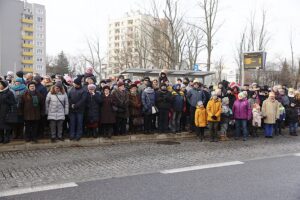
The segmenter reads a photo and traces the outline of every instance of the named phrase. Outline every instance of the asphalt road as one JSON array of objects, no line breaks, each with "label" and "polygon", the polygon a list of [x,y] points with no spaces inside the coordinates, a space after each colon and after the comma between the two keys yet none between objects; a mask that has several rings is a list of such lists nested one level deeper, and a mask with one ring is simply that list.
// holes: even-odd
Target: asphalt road
[{"label": "asphalt road", "polygon": [[[4,197],[1,199],[49,199],[54,200],[71,199],[78,200],[86,199],[121,200],[204,200],[276,200],[300,200],[300,157],[292,154],[282,156],[248,160],[239,160],[242,164],[180,172],[176,173],[166,174],[161,173],[161,172],[115,178],[104,179],[96,181],[83,182],[75,183],[79,186],[67,188],[31,193],[14,196]],[[206,168],[205,165],[199,165],[198,168]]]}]

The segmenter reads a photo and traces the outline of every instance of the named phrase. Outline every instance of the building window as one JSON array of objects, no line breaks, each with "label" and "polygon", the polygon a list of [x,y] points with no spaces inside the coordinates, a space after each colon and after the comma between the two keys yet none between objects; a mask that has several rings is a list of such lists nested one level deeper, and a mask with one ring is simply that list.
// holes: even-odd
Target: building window
[{"label": "building window", "polygon": [[42,34],[37,34],[37,38],[43,39],[44,37],[44,35]]},{"label": "building window", "polygon": [[115,27],[119,27],[120,25],[119,21],[118,23],[117,21],[115,24]]},{"label": "building window", "polygon": [[43,14],[45,12],[41,9],[38,9],[37,12],[39,14]]},{"label": "building window", "polygon": [[119,36],[115,36],[115,40],[119,40]]},{"label": "building window", "polygon": [[38,26],[38,30],[43,31],[44,30],[43,26]]},{"label": "building window", "polygon": [[42,49],[37,49],[36,52],[38,54],[42,54],[43,53]]},{"label": "building window", "polygon": [[41,17],[37,17],[37,21],[42,23],[43,22],[43,18]]},{"label": "building window", "polygon": [[120,33],[120,29],[115,29],[115,33]]},{"label": "building window", "polygon": [[38,62],[42,62],[42,58],[37,58],[36,61]]},{"label": "building window", "polygon": [[131,25],[133,24],[133,20],[128,20],[128,24]]},{"label": "building window", "polygon": [[119,43],[115,43],[115,47],[119,47]]}]

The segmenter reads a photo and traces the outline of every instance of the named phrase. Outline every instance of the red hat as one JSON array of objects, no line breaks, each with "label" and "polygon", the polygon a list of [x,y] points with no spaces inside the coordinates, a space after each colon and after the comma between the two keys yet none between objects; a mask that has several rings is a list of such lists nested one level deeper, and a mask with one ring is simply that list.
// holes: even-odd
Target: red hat
[{"label": "red hat", "polygon": [[142,82],[138,80],[133,83],[136,85],[137,85],[141,83]]},{"label": "red hat", "polygon": [[124,85],[124,82],[123,81],[119,81],[117,85],[119,86],[117,87],[120,87]]}]

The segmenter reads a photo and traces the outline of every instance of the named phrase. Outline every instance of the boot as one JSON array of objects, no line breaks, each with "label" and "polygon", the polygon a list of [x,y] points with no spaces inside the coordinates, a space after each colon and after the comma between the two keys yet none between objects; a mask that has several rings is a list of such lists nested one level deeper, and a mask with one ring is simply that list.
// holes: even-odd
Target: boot
[{"label": "boot", "polygon": [[92,130],[93,134],[93,137],[96,138],[97,138],[97,133],[96,129],[94,129]]},{"label": "boot", "polygon": [[204,139],[204,133],[201,133],[200,139],[201,143]]}]

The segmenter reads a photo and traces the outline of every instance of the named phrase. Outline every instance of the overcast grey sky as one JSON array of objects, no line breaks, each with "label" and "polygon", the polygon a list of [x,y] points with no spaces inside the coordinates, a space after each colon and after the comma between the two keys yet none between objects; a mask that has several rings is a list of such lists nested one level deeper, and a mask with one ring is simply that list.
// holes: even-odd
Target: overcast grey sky
[{"label": "overcast grey sky", "polygon": [[[141,9],[146,6],[149,0],[29,0],[29,2],[39,3],[46,6],[47,16],[47,54],[51,55],[55,55],[63,50],[68,54],[77,55],[82,51],[86,51],[86,47],[85,38],[99,32],[102,43],[103,52],[106,52],[108,20],[111,19],[122,17],[127,11]],[[224,22],[216,37],[216,45],[213,52],[213,60],[216,60],[223,55],[227,65],[233,65],[234,51],[241,33],[250,17],[250,12],[256,10],[258,16],[262,8],[267,9],[267,28],[271,38],[267,49],[268,55],[268,61],[282,57],[290,57],[289,37],[292,29],[294,40],[294,50],[297,57],[300,57],[300,0],[220,0],[220,11],[218,15],[218,23]],[[182,10],[186,12],[187,19],[196,19],[199,15],[200,10],[197,6],[197,0],[181,0]],[[205,63],[205,53],[201,55],[200,61]]]}]

